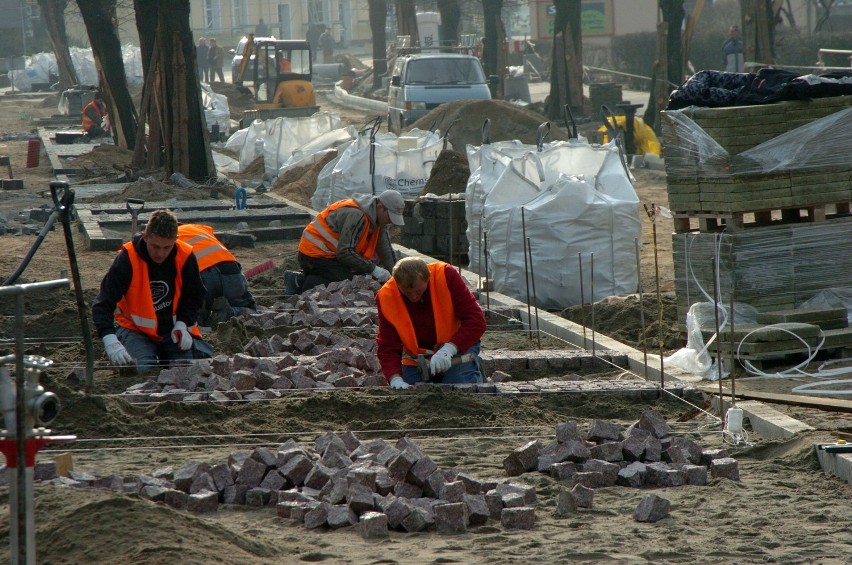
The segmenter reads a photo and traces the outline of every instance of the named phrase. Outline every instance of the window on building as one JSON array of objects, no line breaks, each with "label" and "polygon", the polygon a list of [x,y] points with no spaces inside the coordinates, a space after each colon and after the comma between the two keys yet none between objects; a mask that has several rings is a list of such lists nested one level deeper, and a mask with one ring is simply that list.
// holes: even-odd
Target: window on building
[{"label": "window on building", "polygon": [[204,0],[203,8],[204,18],[204,28],[208,31],[217,31],[221,30],[221,4],[220,0]]},{"label": "window on building", "polygon": [[232,27],[237,28],[242,30],[247,29],[248,21],[248,15],[247,0],[232,0]]}]

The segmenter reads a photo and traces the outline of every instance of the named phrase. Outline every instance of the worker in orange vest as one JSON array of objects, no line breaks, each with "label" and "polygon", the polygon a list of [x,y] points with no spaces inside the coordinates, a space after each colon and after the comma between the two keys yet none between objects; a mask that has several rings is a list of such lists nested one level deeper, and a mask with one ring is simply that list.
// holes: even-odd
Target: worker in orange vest
[{"label": "worker in orange vest", "polygon": [[256,310],[256,302],[248,288],[248,283],[236,258],[215,235],[212,227],[200,224],[181,224],[178,228],[178,240],[190,244],[197,259],[202,281],[206,289],[206,293],[199,321],[203,326],[210,326],[223,322],[236,315]]},{"label": "worker in orange vest", "polygon": [[196,355],[203,357],[212,355],[212,348],[202,340],[197,325],[198,315],[203,303],[205,291],[199,272],[198,263],[191,246],[178,240],[178,220],[171,210],[160,209],[151,213],[143,233],[134,236],[131,241],[123,245],[101,283],[100,290],[93,304],[93,322],[113,366],[134,366],[140,375],[161,365],[188,363]]},{"label": "worker in orange vest", "polygon": [[100,91],[96,91],[93,100],[82,110],[82,130],[86,133],[87,137],[92,138],[102,137],[109,134],[110,128],[110,124],[108,114]]},{"label": "worker in orange vest", "polygon": [[[382,284],[391,278],[390,272],[396,261],[387,228],[390,224],[404,226],[403,214],[405,202],[399,191],[387,190],[376,196],[369,195],[335,202],[318,214],[304,229],[298,249],[298,260],[303,272],[299,274],[289,270],[285,275],[285,295],[304,292],[316,286],[350,279],[357,275],[371,275]],[[378,255],[379,265],[372,263],[374,255]]]},{"label": "worker in orange vest", "polygon": [[486,329],[486,322],[482,309],[457,270],[450,265],[442,262],[427,263],[419,257],[402,258],[395,266],[392,278],[379,290],[376,296],[378,311],[377,356],[388,385],[395,389],[406,389],[423,380],[425,376],[421,371],[426,368],[417,361],[418,355],[428,359],[428,381],[457,384],[481,383],[483,379],[479,361],[480,341]]}]

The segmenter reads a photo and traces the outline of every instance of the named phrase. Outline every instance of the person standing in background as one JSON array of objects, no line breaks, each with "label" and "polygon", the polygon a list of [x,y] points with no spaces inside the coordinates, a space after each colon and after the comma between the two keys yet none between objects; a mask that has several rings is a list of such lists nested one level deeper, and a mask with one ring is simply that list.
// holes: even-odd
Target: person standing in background
[{"label": "person standing in background", "polygon": [[326,26],[319,38],[319,47],[321,48],[323,55],[323,63],[328,64],[333,62],[332,58],[334,49],[334,39],[329,30]]},{"label": "person standing in background", "polygon": [[740,34],[740,30],[738,26],[732,25],[729,30],[729,36],[723,44],[722,48],[723,54],[723,64],[725,72],[734,72],[739,73],[744,71],[744,45]]},{"label": "person standing in background", "polygon": [[212,38],[209,41],[208,63],[210,76],[209,75],[210,82],[214,82],[217,74],[220,82],[224,82],[223,70],[224,54],[224,49],[218,45],[216,39]]},{"label": "person standing in background", "polygon": [[199,81],[204,82],[209,82],[209,72],[208,55],[209,49],[206,37],[200,37],[196,49],[196,55]]},{"label": "person standing in background", "polygon": [[264,22],[263,18],[259,18],[258,24],[256,25],[254,35],[255,33],[255,37],[268,37],[270,32],[268,26]]}]

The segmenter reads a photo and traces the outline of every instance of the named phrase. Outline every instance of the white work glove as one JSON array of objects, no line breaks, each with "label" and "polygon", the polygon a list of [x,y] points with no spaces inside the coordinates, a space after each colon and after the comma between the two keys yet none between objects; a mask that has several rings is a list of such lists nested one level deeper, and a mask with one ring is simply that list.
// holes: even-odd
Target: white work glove
[{"label": "white work glove", "polygon": [[115,334],[107,334],[102,339],[106,353],[111,363],[118,366],[126,366],[133,365],[135,361],[134,360]]},{"label": "white work glove", "polygon": [[174,326],[171,332],[172,341],[176,344],[180,350],[185,351],[189,350],[192,346],[193,342],[192,336],[189,332],[185,323],[181,321],[177,321]]},{"label": "white work glove", "polygon": [[381,283],[387,282],[391,277],[391,275],[389,271],[379,266],[375,266],[371,274],[371,275]]},{"label": "white work glove", "polygon": [[430,361],[430,372],[433,376],[439,373],[443,373],[450,369],[452,365],[452,361],[451,359],[458,351],[457,347],[452,343],[448,342],[441,347],[438,351],[433,354]]},{"label": "white work glove", "polygon": [[400,375],[394,375],[390,380],[389,386],[393,389],[408,389],[412,386],[405,382]]}]

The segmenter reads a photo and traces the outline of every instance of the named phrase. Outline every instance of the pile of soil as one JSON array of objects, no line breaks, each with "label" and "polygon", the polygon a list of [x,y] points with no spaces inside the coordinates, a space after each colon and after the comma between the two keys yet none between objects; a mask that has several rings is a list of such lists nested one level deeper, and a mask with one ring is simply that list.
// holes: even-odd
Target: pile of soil
[{"label": "pile of soil", "polygon": [[225,82],[216,82],[215,86],[211,86],[216,94],[224,95],[228,99],[229,109],[231,119],[238,121],[242,119],[244,111],[254,109],[254,98],[250,90],[244,87]]},{"label": "pile of soil", "polygon": [[273,192],[304,206],[311,207],[311,199],[316,189],[318,176],[327,163],[336,158],[338,151],[329,151],[319,161],[311,165],[296,167],[288,171],[276,180],[272,188]]},{"label": "pile of soil", "polygon": [[465,155],[452,150],[445,150],[440,153],[431,170],[429,178],[421,194],[431,193],[438,195],[465,193],[470,173],[470,169]]},{"label": "pile of soil", "polygon": [[[411,127],[425,130],[438,129],[448,137],[453,148],[457,151],[463,152],[467,144],[479,146],[483,143],[483,124],[490,119],[490,140],[511,140],[516,139],[526,144],[534,144],[536,140],[536,129],[543,123],[549,121],[543,115],[523,107],[501,100],[462,100],[441,105],[414,123]],[[545,141],[568,140],[568,134],[563,130],[554,127]]]},{"label": "pile of soil", "polygon": [[70,165],[79,171],[78,178],[83,179],[88,179],[100,177],[113,177],[123,174],[129,169],[133,156],[133,151],[112,145],[98,145],[93,148],[91,152],[72,158],[66,158]]},{"label": "pile of soil", "polygon": [[226,198],[233,196],[234,187],[222,181],[216,182],[209,185],[196,185],[189,187],[180,187],[155,178],[144,178],[128,184],[122,190],[104,193],[92,197],[89,201],[94,203],[115,202],[121,202],[129,198],[135,198],[153,202],[166,201],[175,198],[186,200],[198,200]]}]

